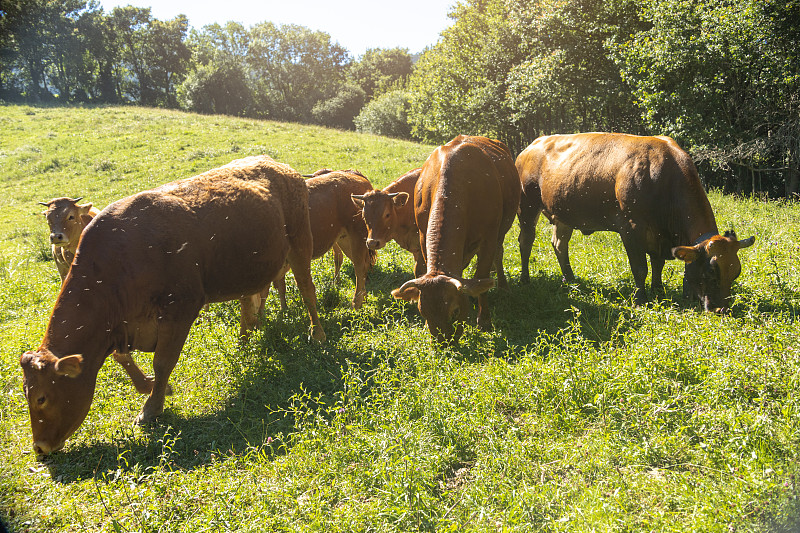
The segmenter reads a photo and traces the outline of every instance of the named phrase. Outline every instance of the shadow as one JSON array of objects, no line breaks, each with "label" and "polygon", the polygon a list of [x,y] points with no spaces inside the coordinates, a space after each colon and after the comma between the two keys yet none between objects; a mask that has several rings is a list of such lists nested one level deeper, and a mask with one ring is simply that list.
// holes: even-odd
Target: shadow
[{"label": "shadow", "polygon": [[[343,389],[342,370],[344,361],[363,359],[362,354],[340,349],[338,341],[341,335],[331,334],[327,345],[317,345],[297,334],[299,325],[291,318],[273,322],[263,335],[255,335],[247,345],[235,353],[223,354],[231,366],[230,373],[235,381],[232,392],[221,408],[200,416],[184,417],[167,407],[157,421],[136,431],[130,426],[117,430],[110,440],[70,446],[41,460],[49,469],[52,479],[64,485],[84,479],[112,480],[124,474],[133,474],[137,481],[144,481],[151,472],[167,470],[190,471],[234,457],[246,457],[250,460],[267,460],[288,453],[293,446],[291,436],[303,423],[299,418],[313,412],[315,416],[334,417],[326,406],[335,405]],[[304,316],[299,312],[296,322],[303,322]]]}]

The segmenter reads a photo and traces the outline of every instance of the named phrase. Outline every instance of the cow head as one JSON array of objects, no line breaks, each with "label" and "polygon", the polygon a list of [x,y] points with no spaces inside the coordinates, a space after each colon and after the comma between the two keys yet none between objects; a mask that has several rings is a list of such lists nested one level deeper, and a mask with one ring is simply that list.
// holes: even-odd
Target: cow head
[{"label": "cow head", "polygon": [[419,310],[435,340],[440,343],[457,342],[463,332],[463,328],[455,322],[465,320],[469,310],[469,301],[467,296],[477,296],[489,290],[494,286],[494,282],[491,278],[479,279],[459,279],[444,275],[426,275],[407,282],[399,288],[392,291],[392,295],[396,298],[408,301],[418,301]]},{"label": "cow head", "polygon": [[83,197],[74,199],[64,197],[54,199],[47,203],[38,202],[48,208],[43,213],[47,220],[50,230],[50,243],[57,246],[76,246],[84,227],[91,221],[90,211],[93,203],[77,204]]},{"label": "cow head", "polygon": [[379,190],[372,190],[363,195],[351,195],[352,200],[356,206],[362,210],[364,222],[368,230],[368,236],[366,242],[367,247],[371,250],[377,250],[381,248],[394,238],[394,233],[399,224],[399,216],[397,210],[405,205],[409,198],[409,194],[405,192],[389,193]]},{"label": "cow head", "polygon": [[684,278],[684,296],[691,296],[696,295],[700,300],[705,310],[720,313],[727,312],[730,304],[731,287],[733,282],[741,273],[741,266],[737,253],[741,249],[751,246],[754,242],[754,237],[742,240],[737,239],[735,232],[729,231],[723,235],[715,235],[693,246],[679,246],[672,249],[672,255],[686,263]]},{"label": "cow head", "polygon": [[95,379],[87,379],[82,355],[74,355],[58,358],[48,350],[42,349],[36,352],[27,352],[22,355],[20,361],[23,371],[23,388],[28,403],[35,451],[38,455],[48,454],[62,448],[67,438],[73,434],[84,420],[89,410],[94,392]]}]

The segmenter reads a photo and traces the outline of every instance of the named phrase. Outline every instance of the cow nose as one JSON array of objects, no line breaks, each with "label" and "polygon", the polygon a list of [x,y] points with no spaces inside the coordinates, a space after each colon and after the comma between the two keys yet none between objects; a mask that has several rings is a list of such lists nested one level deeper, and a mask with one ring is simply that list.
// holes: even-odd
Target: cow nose
[{"label": "cow nose", "polygon": [[381,241],[374,239],[367,239],[366,244],[369,250],[377,250],[381,248]]},{"label": "cow nose", "polygon": [[51,233],[50,238],[51,244],[57,244],[62,242],[66,240],[63,233]]},{"label": "cow nose", "polygon": [[38,455],[46,455],[50,453],[49,447],[45,444],[41,442],[34,442],[33,446],[35,454]]},{"label": "cow nose", "polygon": [[63,447],[63,443],[59,445],[54,446],[47,443],[43,441],[35,441],[33,445],[34,450],[37,455],[47,455],[56,451],[57,451]]}]

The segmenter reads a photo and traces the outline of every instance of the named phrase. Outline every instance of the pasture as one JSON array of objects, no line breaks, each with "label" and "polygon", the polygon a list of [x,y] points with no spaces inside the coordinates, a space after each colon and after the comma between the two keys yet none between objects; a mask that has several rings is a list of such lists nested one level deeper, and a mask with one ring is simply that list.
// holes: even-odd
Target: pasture
[{"label": "pasture", "polygon": [[[321,346],[307,341],[307,320],[298,290],[289,276],[289,310],[281,314],[274,292],[267,304],[265,323],[245,346],[238,343],[238,304],[215,304],[196,321],[171,380],[174,389],[157,424],[141,428],[131,425],[143,402],[120,367],[109,360],[101,370],[90,415],[63,450],[41,461],[32,453],[30,423],[21,383],[20,354],[39,345],[59,288],[59,277],[49,253],[46,225],[36,202],[59,196],[81,196],[101,207],[121,197],[251,155],[266,154],[307,174],[319,168],[357,168],[379,187],[422,163],[434,147],[317,127],[127,107],[36,107],[0,106],[0,517],[14,531],[704,531],[796,531],[800,525],[800,327],[800,204],[709,195],[720,229],[735,228],[740,238],[756,235],[755,245],[741,252],[742,274],[735,284],[732,316],[713,316],[681,300],[682,264],[671,260],[664,271],[666,297],[641,308],[632,305],[633,280],[617,234],[574,235],[570,245],[577,282],[565,285],[550,245],[549,224],[540,220],[532,257],[531,284],[520,285],[516,223],[505,240],[505,266],[512,290],[489,292],[495,331],[486,334],[468,326],[459,346],[434,350],[416,306],[395,301],[389,292],[413,276],[412,256],[392,243],[381,252],[367,283],[368,294],[361,311],[349,309],[354,286],[352,265],[346,259],[340,284],[334,285],[331,255],[312,263],[321,317],[329,341]],[[150,353],[134,357],[150,373]]]}]

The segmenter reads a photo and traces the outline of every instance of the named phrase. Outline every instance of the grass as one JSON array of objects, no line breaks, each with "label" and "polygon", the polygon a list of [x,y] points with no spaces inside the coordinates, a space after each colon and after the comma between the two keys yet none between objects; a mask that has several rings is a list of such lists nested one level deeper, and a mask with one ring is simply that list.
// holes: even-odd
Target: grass
[{"label": "grass", "polygon": [[[800,302],[800,205],[710,195],[721,228],[734,227],[741,237],[756,235],[756,245],[740,253],[743,265],[732,316],[714,317],[680,301],[682,269],[675,261],[665,268],[666,298],[644,307],[632,306],[632,277],[616,234],[575,235],[570,245],[578,283],[563,284],[544,221],[534,246],[531,284],[520,285],[516,225],[506,238],[505,262],[512,291],[490,293],[495,331],[487,334],[468,327],[460,346],[435,351],[415,307],[394,301],[388,292],[412,276],[412,257],[392,244],[382,252],[369,280],[365,307],[356,313],[348,305],[354,287],[352,266],[346,261],[341,283],[334,286],[330,256],[312,264],[328,343],[320,347],[306,341],[307,322],[297,289],[289,283],[290,310],[280,313],[276,297],[269,300],[265,326],[244,346],[237,345],[237,308],[233,303],[214,305],[194,326],[172,378],[175,392],[158,424],[142,429],[131,425],[143,401],[113,361],[102,367],[91,412],[64,450],[41,462],[32,454],[27,409],[21,388],[20,353],[38,346],[58,291],[59,276],[46,254],[46,227],[35,202],[62,195],[83,196],[97,205],[249,155],[266,153],[306,174],[322,167],[359,168],[379,187],[422,163],[433,147],[315,127],[134,108],[105,108],[0,106],[0,413],[0,516],[15,531],[795,531],[799,529],[800,373],[797,313]],[[150,368],[150,354],[135,354],[144,368]]]}]

